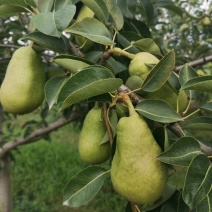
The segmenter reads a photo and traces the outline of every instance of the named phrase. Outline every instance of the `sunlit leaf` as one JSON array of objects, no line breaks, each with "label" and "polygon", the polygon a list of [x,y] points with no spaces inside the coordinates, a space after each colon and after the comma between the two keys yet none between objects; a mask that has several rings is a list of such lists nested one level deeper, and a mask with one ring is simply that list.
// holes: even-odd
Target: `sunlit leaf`
[{"label": "sunlit leaf", "polygon": [[171,123],[176,122],[182,120],[182,119],[179,115],[170,105],[165,102],[161,100],[142,100],[136,107],[136,111],[146,117],[152,120],[163,123]]},{"label": "sunlit leaf", "polygon": [[171,74],[175,64],[175,56],[174,51],[171,51],[165,55],[154,67],[150,72],[144,82],[142,86],[142,90],[149,92],[153,92],[157,90],[165,84]]},{"label": "sunlit leaf", "polygon": [[33,24],[39,31],[43,33],[52,36],[59,37],[61,36],[63,31],[67,28],[72,19],[74,15],[76,10],[76,6],[74,5],[69,5],[65,7],[64,7],[57,11],[49,12],[44,12],[32,17],[32,20],[31,20]]},{"label": "sunlit leaf", "polygon": [[201,153],[199,143],[194,138],[190,137],[182,137],[176,141],[168,150],[162,153],[158,156],[158,159],[165,163],[182,166],[188,166],[192,160],[195,156]]},{"label": "sunlit leaf", "polygon": [[81,21],[75,23],[64,31],[72,33],[74,34],[81,35],[97,43],[99,43],[105,45],[110,45],[114,44],[112,40],[111,39],[110,33],[103,23],[99,22],[97,19],[93,18],[86,18]]},{"label": "sunlit leaf", "polygon": [[189,207],[191,209],[192,209],[200,203],[209,193],[211,189],[212,175],[212,165],[210,161],[205,154],[200,154],[195,157],[192,161],[188,169],[184,187],[182,195],[183,199]]},{"label": "sunlit leaf", "polygon": [[71,207],[78,207],[90,201],[98,192],[102,186],[105,180],[108,173],[108,171],[103,168],[94,166],[91,166],[83,170],[78,173],[72,178],[70,180],[66,185],[64,189],[64,200],[63,205],[65,205]]}]

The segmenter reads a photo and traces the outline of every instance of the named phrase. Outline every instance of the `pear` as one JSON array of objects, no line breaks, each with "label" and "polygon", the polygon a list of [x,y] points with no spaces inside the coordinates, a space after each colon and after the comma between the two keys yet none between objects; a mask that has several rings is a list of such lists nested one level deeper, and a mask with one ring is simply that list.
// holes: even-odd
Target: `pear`
[{"label": "pear", "polygon": [[[143,79],[136,75],[133,75],[129,77],[126,82],[125,85],[133,91],[134,90],[141,88],[141,87],[143,83]],[[137,91],[134,92],[141,95],[144,93],[142,91],[139,90]]]},{"label": "pear", "polygon": [[109,159],[110,155],[110,146],[109,142],[108,142],[101,144],[102,141],[106,133],[106,127],[102,119],[101,114],[101,109],[95,106],[95,107],[90,110],[86,116],[83,125],[80,135],[78,144],[78,148],[80,156],[82,160],[89,164],[99,164],[104,162]]},{"label": "pear", "polygon": [[118,193],[129,201],[138,204],[151,204],[158,200],[163,193],[167,183],[168,175],[168,171],[167,166],[157,159],[157,157],[162,151],[161,149],[155,140],[147,124],[143,118],[138,115],[131,104],[130,112],[130,116],[121,118],[118,123],[117,128],[117,133],[116,148],[111,167],[111,180],[114,188]]},{"label": "pear", "polygon": [[32,48],[30,45],[26,47],[21,47],[15,51],[11,59],[7,68],[5,77],[2,83],[1,88],[0,95],[1,103],[5,111],[15,114],[22,114],[29,113],[39,107],[44,99],[44,93],[45,77],[44,66],[40,57]]}]

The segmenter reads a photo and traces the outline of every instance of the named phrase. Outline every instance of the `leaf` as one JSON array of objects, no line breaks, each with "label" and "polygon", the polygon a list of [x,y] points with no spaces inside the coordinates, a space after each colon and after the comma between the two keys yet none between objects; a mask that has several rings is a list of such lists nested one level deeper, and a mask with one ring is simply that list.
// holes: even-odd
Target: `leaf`
[{"label": "leaf", "polygon": [[64,36],[63,35],[59,38],[50,36],[37,31],[29,34],[28,34],[21,39],[24,40],[31,40],[43,47],[45,47],[51,50],[61,53],[68,53],[69,49],[68,44],[68,39]]},{"label": "leaf", "polygon": [[41,32],[47,35],[58,37],[60,37],[62,34],[63,30],[65,30],[66,29],[73,18],[74,15],[76,11],[76,6],[74,5],[69,5],[65,7],[64,7],[57,11],[51,12],[44,12],[32,17],[31,22],[32,20],[33,25]]},{"label": "leaf", "polygon": [[200,154],[195,157],[192,161],[188,169],[186,177],[185,184],[182,195],[183,199],[190,209],[192,209],[200,203],[209,193],[211,189],[212,175],[212,167],[211,163],[205,154]]},{"label": "leaf", "polygon": [[105,180],[108,173],[108,171],[100,167],[95,166],[91,166],[86,168],[78,173],[72,178],[70,180],[66,185],[64,189],[64,200],[63,205],[66,205],[70,207],[78,207],[90,201],[98,192],[102,186]]},{"label": "leaf", "polygon": [[104,23],[106,23],[108,21],[109,15],[108,9],[104,1],[102,0],[81,0],[84,4],[92,10],[98,18],[98,19]]},{"label": "leaf", "polygon": [[94,65],[94,63],[89,60],[78,56],[72,55],[58,55],[60,56],[56,56],[53,61],[54,62],[59,65],[72,72],[73,73],[75,73],[79,71],[85,67],[89,66],[90,65]]},{"label": "leaf", "polygon": [[52,8],[54,1],[55,0],[44,0],[46,1],[41,0],[37,0],[37,6],[40,13],[46,12],[50,12]]},{"label": "leaf", "polygon": [[114,58],[110,57],[106,62],[105,66],[111,70],[114,74],[115,75],[116,75],[121,72],[128,69],[127,68],[124,64],[123,64],[120,62],[115,60]]},{"label": "leaf", "polygon": [[49,111],[57,101],[58,95],[62,86],[68,79],[66,76],[55,76],[57,77],[53,77],[46,82],[44,90],[45,94],[45,97],[47,102],[49,106]]},{"label": "leaf", "polygon": [[172,11],[178,15],[181,16],[183,15],[183,13],[182,9],[175,5],[172,1],[168,0],[161,0],[157,2],[156,1],[155,7],[163,7],[167,9]]},{"label": "leaf", "polygon": [[209,212],[212,211],[212,189],[209,194],[202,200],[200,204],[198,204],[196,208],[196,212],[200,212],[207,211]]},{"label": "leaf", "polygon": [[133,47],[134,46],[140,50],[140,51],[149,52],[149,53],[157,55],[162,56],[161,51],[159,47],[154,41],[153,39],[149,38],[142,38],[144,39],[137,40],[137,41],[133,43]]},{"label": "leaf", "polygon": [[165,84],[171,74],[173,69],[174,69],[175,59],[175,55],[173,50],[169,52],[159,61],[159,63],[154,66],[154,67],[150,72],[144,81],[143,85],[142,86],[142,90],[149,92],[153,92],[157,90]]},{"label": "leaf", "polygon": [[117,31],[121,30],[124,24],[124,21],[122,13],[120,9],[117,5],[118,4],[114,3],[114,0],[105,0],[105,2],[107,6],[109,12],[115,24],[115,27]]},{"label": "leaf", "polygon": [[114,44],[110,37],[110,33],[104,24],[103,24],[96,19],[94,18],[86,18],[81,21],[75,23],[64,31],[69,32],[75,34],[81,35],[97,43],[99,43],[105,45],[112,45]]},{"label": "leaf", "polygon": [[136,9],[137,0],[117,0],[117,2],[116,0],[117,4],[125,17],[130,17],[130,18],[134,17],[134,16]]},{"label": "leaf", "polygon": [[212,93],[212,76],[210,75],[206,75],[208,76],[198,76],[193,78],[188,81],[182,86],[181,90],[195,90],[199,91]]},{"label": "leaf", "polygon": [[194,138],[190,137],[182,137],[176,141],[168,150],[162,153],[158,156],[158,159],[165,163],[182,166],[188,166],[192,160],[195,156],[201,153],[201,151],[199,143]]},{"label": "leaf", "polygon": [[143,9],[146,20],[148,24],[148,25],[152,23],[154,18],[154,8],[150,0],[140,0],[140,3]]},{"label": "leaf", "polygon": [[191,119],[186,121],[186,122],[183,128],[185,129],[196,130],[205,130],[212,131],[212,118],[210,117],[199,117],[197,118]]},{"label": "leaf", "polygon": [[58,99],[58,103],[60,103],[60,110],[62,110],[71,105],[82,100],[88,99],[88,98],[102,94],[114,91],[123,83],[121,79],[119,79],[115,78],[113,74],[106,68],[101,66],[90,66],[84,68],[79,72],[73,75],[64,85],[59,94]]},{"label": "leaf", "polygon": [[25,7],[30,6],[36,8],[36,5],[34,0],[0,0],[0,6],[3,5],[10,5],[23,7],[27,8]]},{"label": "leaf", "polygon": [[212,111],[212,101],[210,102],[209,102],[200,107],[200,108],[208,111]]},{"label": "leaf", "polygon": [[158,122],[165,123],[171,123],[179,121],[183,120],[182,119],[179,115],[171,106],[162,100],[144,100],[137,104],[136,108],[135,108],[137,112],[150,119]]},{"label": "leaf", "polygon": [[18,13],[25,12],[27,11],[23,8],[16,6],[7,5],[3,5],[1,6],[0,7],[0,18],[5,18],[5,17],[14,15]]}]

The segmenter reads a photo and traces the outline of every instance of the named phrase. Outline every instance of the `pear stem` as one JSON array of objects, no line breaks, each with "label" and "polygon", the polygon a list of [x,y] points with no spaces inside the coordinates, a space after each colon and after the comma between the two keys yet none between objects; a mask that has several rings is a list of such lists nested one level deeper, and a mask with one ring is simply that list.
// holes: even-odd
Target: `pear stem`
[{"label": "pear stem", "polygon": [[132,116],[138,113],[136,112],[129,96],[127,96],[129,95],[125,93],[121,93],[120,92],[119,97],[121,97],[121,99],[125,102],[126,102],[127,105],[129,110],[129,115]]},{"label": "pear stem", "polygon": [[114,54],[112,55],[124,56],[132,60],[133,58],[134,60],[135,54],[132,54],[120,48],[116,47],[111,49],[110,48],[110,53]]}]

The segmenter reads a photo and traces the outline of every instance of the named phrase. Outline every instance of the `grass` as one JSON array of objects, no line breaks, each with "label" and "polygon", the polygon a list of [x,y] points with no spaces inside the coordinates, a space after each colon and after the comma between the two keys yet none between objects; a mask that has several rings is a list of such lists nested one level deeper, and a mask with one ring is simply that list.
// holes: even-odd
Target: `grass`
[{"label": "grass", "polygon": [[14,152],[15,162],[12,163],[11,167],[11,171],[13,191],[13,211],[18,212],[91,212],[124,211],[124,208],[126,201],[122,199],[113,191],[110,179],[107,179],[105,184],[96,197],[89,203],[85,206],[73,209],[62,205],[63,199],[63,188],[68,180],[79,171],[87,166],[79,157],[77,149],[77,139],[78,141],[79,130],[71,125],[67,125],[61,129],[51,134],[51,142],[43,140],[30,144],[26,145],[20,147],[18,152]]}]

